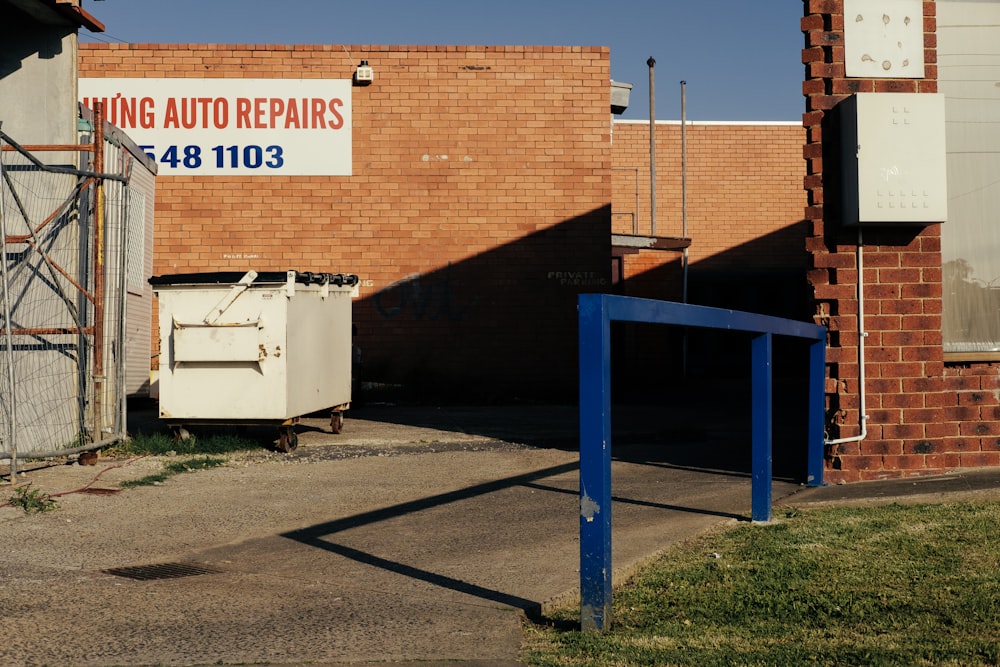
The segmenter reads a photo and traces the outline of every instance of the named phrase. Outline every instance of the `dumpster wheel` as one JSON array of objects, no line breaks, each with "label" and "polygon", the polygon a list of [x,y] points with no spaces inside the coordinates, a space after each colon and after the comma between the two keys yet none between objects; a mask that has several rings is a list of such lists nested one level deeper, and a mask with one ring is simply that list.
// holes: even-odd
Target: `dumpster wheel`
[{"label": "dumpster wheel", "polygon": [[341,411],[333,411],[331,414],[330,428],[332,434],[339,434],[342,432],[344,424],[344,413]]},{"label": "dumpster wheel", "polygon": [[285,453],[289,453],[295,450],[298,444],[298,438],[293,426],[283,426],[279,428],[279,437],[277,447],[278,450]]},{"label": "dumpster wheel", "polygon": [[170,427],[173,438],[176,443],[185,442],[191,439],[192,437],[191,433],[181,424],[175,424]]}]

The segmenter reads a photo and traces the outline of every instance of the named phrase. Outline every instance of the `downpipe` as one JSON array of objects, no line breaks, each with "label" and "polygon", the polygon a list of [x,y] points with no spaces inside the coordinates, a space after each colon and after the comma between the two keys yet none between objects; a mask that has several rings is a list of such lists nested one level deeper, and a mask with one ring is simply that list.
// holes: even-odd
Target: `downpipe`
[{"label": "downpipe", "polygon": [[858,346],[859,380],[859,415],[860,435],[824,441],[826,446],[863,441],[867,436],[867,423],[869,416],[866,411],[865,341],[868,335],[865,326],[864,293],[863,264],[863,240],[862,229],[859,223],[856,254],[856,263],[858,272],[857,285],[858,311],[858,331],[859,335]]}]

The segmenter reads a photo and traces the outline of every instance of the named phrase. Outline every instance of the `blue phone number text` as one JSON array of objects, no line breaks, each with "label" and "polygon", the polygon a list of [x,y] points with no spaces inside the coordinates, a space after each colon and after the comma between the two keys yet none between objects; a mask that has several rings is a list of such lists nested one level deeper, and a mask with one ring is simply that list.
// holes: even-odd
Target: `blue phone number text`
[{"label": "blue phone number text", "polygon": [[205,166],[213,166],[218,169],[237,168],[259,169],[257,168],[278,169],[284,165],[284,155],[282,147],[277,145],[266,146],[250,145],[243,146],[233,145],[227,146],[219,145],[205,151],[198,145],[178,146],[174,145],[166,147],[159,155],[154,145],[144,145],[140,147],[152,161],[168,165],[172,168],[182,168],[195,169]]}]

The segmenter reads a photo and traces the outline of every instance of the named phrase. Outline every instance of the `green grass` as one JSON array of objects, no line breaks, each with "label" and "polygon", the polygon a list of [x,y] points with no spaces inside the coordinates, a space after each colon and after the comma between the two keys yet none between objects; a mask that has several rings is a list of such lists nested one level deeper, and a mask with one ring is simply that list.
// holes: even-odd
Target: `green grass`
[{"label": "green grass", "polygon": [[[221,466],[227,462],[225,454],[257,448],[259,444],[245,437],[225,433],[208,435],[200,438],[194,437],[181,441],[163,433],[139,434],[119,443],[105,451],[108,458],[123,458],[148,455],[177,457],[177,460],[166,462],[161,471],[138,479],[121,481],[118,486],[123,489],[160,484],[179,474]],[[15,489],[8,499],[9,504],[31,514],[51,511],[60,508],[55,499],[44,493],[27,485]]]},{"label": "green grass", "polygon": [[107,451],[107,456],[122,457],[149,455],[159,456],[211,454],[219,455],[260,448],[260,443],[237,434],[221,433],[208,433],[202,436],[193,436],[185,440],[177,440],[170,434],[155,432],[147,434],[137,434],[124,441],[118,443]]},{"label": "green grass", "polygon": [[603,633],[579,632],[579,608],[560,610],[547,623],[529,627],[524,659],[532,665],[658,665],[1000,665],[1000,503],[954,504],[798,510],[765,525],[741,524],[697,538],[673,549],[615,591],[611,627]]}]

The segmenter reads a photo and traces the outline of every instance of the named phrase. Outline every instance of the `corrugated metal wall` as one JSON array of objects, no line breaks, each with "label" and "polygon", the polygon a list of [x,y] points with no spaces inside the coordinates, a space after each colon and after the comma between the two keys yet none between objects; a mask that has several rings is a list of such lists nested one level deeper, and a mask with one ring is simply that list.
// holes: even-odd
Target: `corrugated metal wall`
[{"label": "corrugated metal wall", "polygon": [[942,229],[944,348],[951,360],[958,354],[973,359],[991,352],[994,359],[1000,350],[1000,202],[1000,30],[1000,1],[979,2],[939,0],[937,4],[939,89],[946,97],[946,134],[948,161],[949,219]]}]

